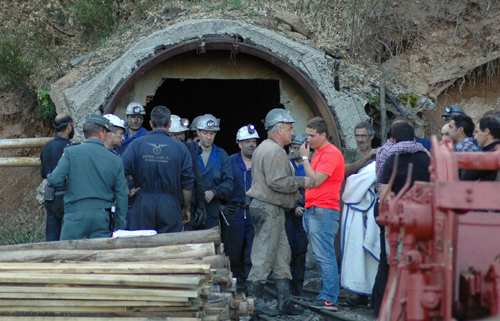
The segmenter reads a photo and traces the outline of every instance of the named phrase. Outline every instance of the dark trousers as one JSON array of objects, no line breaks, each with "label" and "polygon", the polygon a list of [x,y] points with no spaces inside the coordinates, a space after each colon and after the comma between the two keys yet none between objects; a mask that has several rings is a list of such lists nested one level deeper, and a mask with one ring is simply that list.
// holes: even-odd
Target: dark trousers
[{"label": "dark trousers", "polygon": [[232,215],[227,217],[229,225],[225,227],[224,236],[224,250],[230,261],[231,269],[239,281],[245,282],[251,267],[251,252],[254,236],[254,228],[249,215],[249,210],[245,210],[241,208],[237,207],[236,212]]},{"label": "dark trousers", "polygon": [[285,226],[287,237],[290,244],[291,252],[291,259],[290,266],[292,275],[292,279],[291,283],[293,284],[298,281],[304,281],[306,257],[308,242],[307,234],[304,229],[302,223],[302,217],[298,217],[294,214],[294,210],[286,212]]},{"label": "dark trousers", "polygon": [[[389,265],[387,261],[385,237],[385,226],[380,226],[380,245],[381,249],[379,265],[372,292],[372,308],[373,306],[375,316],[379,315],[380,310],[389,274]],[[378,217],[379,204],[377,200],[374,212],[375,217]]]},{"label": "dark trousers", "polygon": [[63,216],[64,216],[64,195],[60,195],[55,197],[54,201],[45,201],[45,207],[47,215],[46,222],[46,241],[59,241],[61,232]]}]

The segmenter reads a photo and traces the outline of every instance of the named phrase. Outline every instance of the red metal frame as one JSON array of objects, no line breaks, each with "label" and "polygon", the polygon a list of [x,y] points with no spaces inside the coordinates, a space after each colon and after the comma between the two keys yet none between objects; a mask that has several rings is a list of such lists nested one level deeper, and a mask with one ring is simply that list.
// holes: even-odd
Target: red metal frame
[{"label": "red metal frame", "polygon": [[[390,272],[379,320],[437,320],[470,319],[491,315],[499,316],[500,312],[500,260],[496,259],[500,251],[500,214],[491,211],[500,211],[500,182],[458,182],[458,169],[481,169],[496,170],[500,169],[500,150],[490,153],[455,153],[449,139],[439,143],[435,137],[432,137],[432,153],[430,171],[431,183],[416,182],[411,189],[403,188],[398,195],[390,194],[381,196],[379,223],[386,226],[388,240],[390,247]],[[402,242],[402,253],[398,260],[397,247]]]}]

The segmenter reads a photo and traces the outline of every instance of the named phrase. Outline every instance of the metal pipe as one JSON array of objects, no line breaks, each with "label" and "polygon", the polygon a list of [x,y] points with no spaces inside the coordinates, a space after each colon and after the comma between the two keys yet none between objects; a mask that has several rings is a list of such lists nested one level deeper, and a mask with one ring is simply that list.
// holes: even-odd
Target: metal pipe
[{"label": "metal pipe", "polygon": [[0,139],[0,149],[5,149],[26,148],[40,148],[44,146],[45,144],[54,139],[55,138],[49,137],[39,137],[37,138],[30,138],[8,139]]},{"label": "metal pipe", "polygon": [[41,165],[41,161],[39,158],[33,157],[11,157],[7,158],[0,158],[0,167],[37,167]]}]

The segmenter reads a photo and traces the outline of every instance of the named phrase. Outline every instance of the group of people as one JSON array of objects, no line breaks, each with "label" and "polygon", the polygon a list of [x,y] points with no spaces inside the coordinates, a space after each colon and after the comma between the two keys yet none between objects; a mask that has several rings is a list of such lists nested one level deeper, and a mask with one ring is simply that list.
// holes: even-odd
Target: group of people
[{"label": "group of people", "polygon": [[[369,122],[358,123],[354,129],[357,149],[342,152],[328,141],[329,134],[326,122],[318,116],[307,122],[305,133],[294,134],[292,125],[295,121],[291,113],[283,108],[272,109],[263,121],[268,138],[259,143],[260,136],[252,124],[241,127],[235,135],[240,151],[230,156],[213,142],[220,129],[220,120],[209,114],[198,116],[192,122],[171,113],[165,106],[157,106],[150,113],[151,132],[142,127],[146,111],[141,104],[132,101],[126,109],[127,121],[111,114],[105,115],[88,114],[83,125],[85,140],[82,144],[71,144],[74,133],[73,119],[67,114],[59,114],[54,122],[58,135],[41,150],[41,175],[48,183],[45,192],[45,205],[47,212],[47,241],[107,237],[116,229],[155,230],[159,233],[177,232],[221,226],[225,252],[229,257],[232,270],[238,278],[238,291],[245,291],[255,297],[255,313],[274,316],[279,313],[299,314],[304,311],[289,300],[289,295],[303,296],[306,253],[309,244],[322,276],[321,290],[311,306],[337,312],[339,304],[339,289],[343,288],[358,295],[345,300],[350,305],[367,305],[370,297],[377,316],[383,296],[388,273],[384,227],[376,224],[379,199],[387,190],[396,155],[399,154],[396,179],[390,190],[397,193],[405,183],[409,164],[413,164],[412,181],[429,181],[429,141],[415,136],[413,123],[403,118],[392,121],[387,142],[377,149],[371,148],[375,130]],[[448,119],[442,135],[453,141],[456,151],[493,150],[500,141],[500,115],[495,112],[486,115],[475,125],[459,106],[446,106],[445,115]],[[270,309],[264,302],[264,285],[272,273],[278,292],[278,309]],[[496,173],[463,170],[458,174],[462,179],[496,179]],[[339,228],[341,243],[338,263],[334,241]]]}]

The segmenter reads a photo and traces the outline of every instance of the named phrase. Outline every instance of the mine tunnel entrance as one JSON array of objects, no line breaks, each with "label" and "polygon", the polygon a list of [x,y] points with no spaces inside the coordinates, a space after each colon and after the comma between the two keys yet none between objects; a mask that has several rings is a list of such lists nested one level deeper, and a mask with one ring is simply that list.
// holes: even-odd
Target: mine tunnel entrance
[{"label": "mine tunnel entrance", "polygon": [[144,125],[149,131],[149,115],[154,107],[160,105],[168,107],[172,113],[184,118],[188,118],[191,122],[196,116],[209,113],[221,119],[221,130],[215,138],[215,144],[223,149],[230,155],[240,151],[235,141],[238,129],[245,125],[254,124],[261,138],[259,142],[267,137],[262,121],[265,117],[268,111],[278,106],[280,102],[280,87],[279,80],[269,79],[197,79],[167,78],[157,89],[155,94],[146,106],[146,116]]}]

